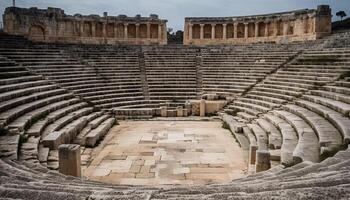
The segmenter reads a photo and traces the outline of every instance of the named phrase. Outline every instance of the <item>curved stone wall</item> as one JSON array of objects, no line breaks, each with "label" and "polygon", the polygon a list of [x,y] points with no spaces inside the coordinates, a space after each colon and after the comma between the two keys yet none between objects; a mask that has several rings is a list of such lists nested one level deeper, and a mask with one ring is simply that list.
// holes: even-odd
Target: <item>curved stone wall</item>
[{"label": "curved stone wall", "polygon": [[134,17],[128,17],[124,15],[114,16],[109,16],[105,12],[103,17],[96,15],[91,15],[85,16],[78,14],[73,16],[64,14],[64,10],[57,8],[40,9],[34,8],[29,9],[13,7],[10,7],[5,10],[4,18],[4,31],[9,34],[26,36],[27,38],[37,42],[68,43],[99,44],[117,44],[121,43],[128,44],[167,44],[167,33],[166,20],[159,19],[157,15],[150,15],[150,17],[142,17],[138,15]]},{"label": "curved stone wall", "polygon": [[308,9],[273,14],[235,17],[217,17],[209,18],[205,17],[191,18],[185,18],[184,45],[208,45],[231,44],[270,42],[284,43],[296,41],[315,40],[331,33],[331,9],[326,5],[322,5],[315,9],[310,10]]}]

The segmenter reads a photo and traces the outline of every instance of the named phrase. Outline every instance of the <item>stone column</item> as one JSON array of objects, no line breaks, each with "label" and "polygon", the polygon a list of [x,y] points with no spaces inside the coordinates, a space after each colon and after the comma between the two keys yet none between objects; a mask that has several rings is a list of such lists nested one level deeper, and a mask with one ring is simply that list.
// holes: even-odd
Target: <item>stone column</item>
[{"label": "stone column", "polygon": [[264,33],[265,37],[268,37],[268,27],[269,23],[267,21],[265,24],[265,35]]},{"label": "stone column", "polygon": [[103,23],[102,32],[102,37],[105,38],[107,37],[107,29],[106,31],[107,27],[106,23]]},{"label": "stone column", "polygon": [[188,27],[189,25],[189,40],[192,40],[193,38],[193,24],[189,24]]},{"label": "stone column", "polygon": [[259,22],[255,22],[255,37],[259,37]]},{"label": "stone column", "polygon": [[151,39],[151,24],[149,23],[147,23],[147,38],[150,39]]},{"label": "stone column", "polygon": [[128,39],[128,23],[125,23],[124,26],[124,39]]},{"label": "stone column", "polygon": [[135,24],[136,28],[136,36],[134,37],[139,38],[140,38],[139,31],[140,24]]},{"label": "stone column", "polygon": [[239,37],[237,36],[238,34],[237,35],[238,29],[238,23],[234,23],[234,38],[235,38]]},{"label": "stone column", "polygon": [[249,32],[248,27],[248,23],[244,23],[245,27],[244,37],[247,38],[248,38],[249,35],[248,30]]},{"label": "stone column", "polygon": [[204,24],[200,24],[200,38],[201,40],[204,39]]},{"label": "stone column", "polygon": [[254,165],[256,161],[256,152],[258,148],[258,146],[256,145],[250,145],[249,156],[249,164]]},{"label": "stone column", "polygon": [[77,177],[81,177],[81,158],[80,145],[72,144],[62,144],[64,145],[60,145],[58,150],[59,152],[59,172],[63,174]]},{"label": "stone column", "polygon": [[205,108],[206,110],[205,100],[203,99],[201,99],[200,104],[200,117],[205,117]]},{"label": "stone column", "polygon": [[288,24],[289,26],[288,21],[284,21],[283,24],[283,36],[286,36],[288,33]]},{"label": "stone column", "polygon": [[162,37],[162,28],[161,24],[158,24],[158,40],[161,41]]},{"label": "stone column", "polygon": [[94,22],[91,22],[91,27],[92,37],[96,37],[96,26]]},{"label": "stone column", "polygon": [[274,36],[277,37],[278,33],[278,24],[277,26],[278,22],[279,21],[275,21],[273,22],[274,24]]},{"label": "stone column", "polygon": [[212,28],[211,35],[211,39],[215,39],[215,28],[216,24],[211,24]]},{"label": "stone column", "polygon": [[226,40],[227,38],[227,24],[223,24],[223,39]]},{"label": "stone column", "polygon": [[80,24],[80,37],[83,37],[84,33],[84,21],[81,21]]},{"label": "stone column", "polygon": [[270,158],[270,154],[269,151],[265,150],[258,150],[256,153],[256,170],[257,174],[259,172],[265,171],[271,168]]},{"label": "stone column", "polygon": [[118,36],[118,23],[115,23],[114,26],[114,37],[117,38]]},{"label": "stone column", "polygon": [[167,107],[166,106],[162,106],[161,108],[160,106],[160,111],[161,117],[167,117]]}]

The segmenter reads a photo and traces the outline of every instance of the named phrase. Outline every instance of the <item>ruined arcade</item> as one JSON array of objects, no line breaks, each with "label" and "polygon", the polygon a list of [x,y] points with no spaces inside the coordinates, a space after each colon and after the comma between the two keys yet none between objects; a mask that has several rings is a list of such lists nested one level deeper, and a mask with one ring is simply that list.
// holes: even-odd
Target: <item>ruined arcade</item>
[{"label": "ruined arcade", "polygon": [[66,15],[62,9],[56,8],[41,9],[35,8],[25,9],[13,7],[6,8],[3,18],[5,23],[4,28],[5,32],[15,35],[22,35],[34,41],[40,42],[61,43],[96,44],[138,44],[143,45],[158,44],[162,45],[167,43],[167,33],[166,20],[159,19],[158,16],[153,14],[148,17],[144,17],[137,15],[134,17],[129,17],[125,15],[114,16],[110,16],[105,12],[103,17],[95,15],[84,16],[76,13],[74,16]]}]

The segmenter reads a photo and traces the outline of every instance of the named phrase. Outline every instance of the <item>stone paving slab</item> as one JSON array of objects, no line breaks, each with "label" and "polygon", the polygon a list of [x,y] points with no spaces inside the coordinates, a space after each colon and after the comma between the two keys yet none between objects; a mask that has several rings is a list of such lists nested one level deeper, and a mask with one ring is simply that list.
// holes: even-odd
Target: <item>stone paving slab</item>
[{"label": "stone paving slab", "polygon": [[103,148],[99,150],[89,166],[84,171],[84,176],[91,180],[99,181],[116,184],[141,185],[182,184],[196,185],[212,183],[224,183],[245,176],[247,168],[242,150],[234,139],[229,131],[221,128],[222,123],[218,121],[205,122],[203,121],[122,121],[119,126],[113,127],[106,137],[108,140]]}]

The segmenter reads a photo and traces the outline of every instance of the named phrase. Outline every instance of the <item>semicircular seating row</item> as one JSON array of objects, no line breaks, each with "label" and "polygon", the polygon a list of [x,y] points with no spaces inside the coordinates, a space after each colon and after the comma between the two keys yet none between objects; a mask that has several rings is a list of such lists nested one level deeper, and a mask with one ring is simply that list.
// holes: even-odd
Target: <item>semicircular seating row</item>
[{"label": "semicircular seating row", "polygon": [[[330,155],[338,150],[347,146],[350,142],[350,58],[350,48],[326,48],[328,49],[308,51],[304,53],[253,87],[241,97],[237,98],[225,111],[235,116],[232,119],[245,124],[243,132],[248,141],[246,147],[248,149],[250,145],[257,145],[259,149],[266,150],[271,148],[271,154],[278,157],[285,165],[295,164],[302,161],[318,162],[326,155]],[[281,149],[276,151],[276,147]]]},{"label": "semicircular seating row", "polygon": [[[62,72],[62,79],[56,71],[56,79],[49,78],[35,74],[35,70],[27,70],[36,62],[43,66],[54,65],[51,69],[60,68],[63,63],[61,59],[63,50],[34,48],[25,49],[27,55],[33,55],[29,58],[12,57],[24,65],[18,65],[4,57],[0,57],[0,145],[0,158],[1,178],[0,196],[8,198],[59,199],[99,199],[117,198],[126,199],[151,197],[157,199],[200,198],[205,199],[228,198],[233,196],[247,198],[279,197],[284,198],[303,198],[305,194],[317,197],[349,198],[350,170],[350,149],[339,151],[334,156],[320,161],[320,154],[337,150],[343,145],[349,143],[349,115],[350,77],[345,75],[349,72],[349,47],[344,47],[310,51],[299,56],[292,62],[274,72],[260,83],[252,85],[251,89],[231,104],[228,111],[237,115],[232,119],[244,123],[243,132],[237,139],[245,138],[246,145],[256,144],[261,149],[268,149],[280,158],[281,164],[264,173],[260,173],[226,184],[192,187],[171,186],[165,189],[145,187],[113,186],[67,177],[42,167],[47,165],[50,169],[57,169],[57,153],[55,149],[59,143],[72,142],[87,142],[86,138],[97,140],[104,136],[97,133],[105,132],[114,124],[114,118],[98,109],[83,98],[63,88],[57,79],[68,80],[74,77],[64,78],[73,72],[68,73],[69,65],[82,64],[75,59],[71,60],[67,59],[67,72]],[[40,56],[47,59],[42,63],[36,58]],[[89,76],[81,75],[87,80],[92,79],[94,75]],[[295,164],[287,169],[284,165]],[[3,49],[0,53],[9,56]],[[270,103],[278,104],[269,108]],[[20,158],[15,162],[13,158]],[[9,47],[7,52],[12,52]],[[16,49],[21,54],[22,50]],[[27,67],[26,62],[30,63]]]},{"label": "semicircular seating row", "polygon": [[[34,74],[25,68],[0,56],[0,134],[0,157],[6,157],[34,162],[35,163],[39,162],[44,165],[48,165],[50,168],[57,169],[57,146],[63,143],[71,143],[73,142],[86,145],[86,141],[95,140],[87,144],[93,146],[98,142],[114,123],[115,119],[110,114],[100,111],[96,108],[72,93],[56,84],[47,80],[42,76]],[[49,159],[53,153],[56,159]],[[40,54],[40,50],[34,52]]]}]

